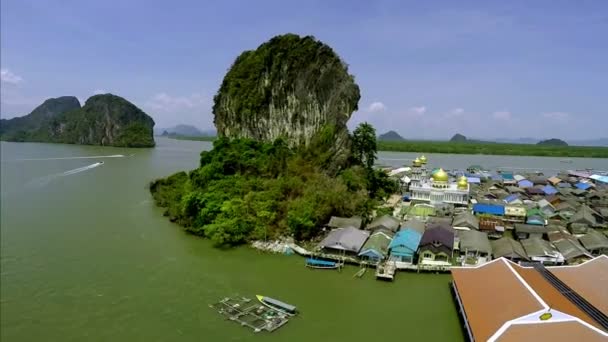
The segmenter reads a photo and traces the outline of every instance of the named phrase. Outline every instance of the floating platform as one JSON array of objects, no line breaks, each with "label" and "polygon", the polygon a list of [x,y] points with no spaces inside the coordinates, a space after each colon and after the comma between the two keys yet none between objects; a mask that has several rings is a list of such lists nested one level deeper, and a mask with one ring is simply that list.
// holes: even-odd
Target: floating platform
[{"label": "floating platform", "polygon": [[256,332],[265,331],[272,332],[286,324],[293,315],[266,305],[257,301],[253,301],[249,298],[241,297],[227,297],[209,306],[230,320],[250,328]]}]

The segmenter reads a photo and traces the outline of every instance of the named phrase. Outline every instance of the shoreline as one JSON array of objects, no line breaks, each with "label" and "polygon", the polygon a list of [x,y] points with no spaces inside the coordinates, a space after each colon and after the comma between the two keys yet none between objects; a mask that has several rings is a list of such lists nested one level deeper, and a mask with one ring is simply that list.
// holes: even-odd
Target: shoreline
[{"label": "shoreline", "polygon": [[[464,143],[457,143],[446,141],[378,141],[378,152],[431,153],[437,154],[478,155],[517,156],[542,157],[575,158],[588,158],[601,159],[608,158],[608,147],[596,146],[547,146],[527,144],[514,144],[487,142],[487,143],[470,142]],[[214,142],[216,137],[209,136],[197,137],[183,136],[161,136],[171,139],[178,140],[201,141]]]}]

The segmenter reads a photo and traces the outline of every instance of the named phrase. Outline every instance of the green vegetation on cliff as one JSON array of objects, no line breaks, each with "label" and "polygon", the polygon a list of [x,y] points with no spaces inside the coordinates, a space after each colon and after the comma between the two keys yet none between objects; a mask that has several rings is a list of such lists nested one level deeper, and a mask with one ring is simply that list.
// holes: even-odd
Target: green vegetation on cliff
[{"label": "green vegetation on cliff", "polygon": [[[254,239],[262,239],[291,234],[297,239],[306,239],[316,236],[332,215],[343,216],[359,215],[367,218],[378,204],[378,200],[396,190],[396,185],[384,172],[373,169],[353,160],[352,165],[334,174],[327,172],[327,164],[331,162],[327,151],[331,143],[331,129],[327,129],[324,133],[317,136],[309,147],[290,148],[282,138],[271,143],[245,139],[233,139],[221,138],[215,141],[213,150],[201,152],[200,167],[188,173],[183,172],[152,182],[150,188],[157,205],[166,208],[165,214],[172,220],[185,227],[188,232],[208,237],[217,245],[235,245]],[[372,157],[376,151],[361,151],[354,154]],[[363,148],[373,145],[369,142],[359,145]]]},{"label": "green vegetation on cliff", "polygon": [[15,141],[47,142],[127,147],[151,147],[155,145],[153,137],[154,120],[137,107],[123,98],[110,94],[91,96],[82,108],[75,97],[65,97],[54,99],[49,99],[27,116],[2,121],[0,125],[0,133],[2,140]]},{"label": "green vegetation on cliff", "polygon": [[289,34],[275,37],[255,50],[242,53],[227,73],[214,100],[214,119],[220,138],[214,141],[214,149],[201,153],[200,167],[188,173],[182,172],[151,183],[150,190],[157,204],[166,208],[166,215],[192,233],[208,237],[217,245],[236,245],[250,240],[290,235],[299,240],[316,236],[332,215],[369,217],[379,200],[397,189],[397,184],[383,172],[373,169],[376,152],[376,132],[370,124],[361,124],[351,137],[345,124],[353,111],[357,109],[359,90],[346,66],[331,48],[313,38]]},{"label": "green vegetation on cliff", "polygon": [[284,138],[290,147],[309,144],[315,135],[328,125],[335,127],[335,143],[332,148],[339,159],[344,160],[348,157],[340,152],[348,149],[348,132],[346,124],[352,113],[357,110],[360,97],[359,87],[354,81],[354,76],[349,74],[347,66],[333,50],[332,48],[310,36],[301,37],[293,34],[275,36],[252,51],[246,51],[239,55],[225,76],[214,99],[213,113],[218,135],[231,138],[247,138],[271,142],[279,138]]}]

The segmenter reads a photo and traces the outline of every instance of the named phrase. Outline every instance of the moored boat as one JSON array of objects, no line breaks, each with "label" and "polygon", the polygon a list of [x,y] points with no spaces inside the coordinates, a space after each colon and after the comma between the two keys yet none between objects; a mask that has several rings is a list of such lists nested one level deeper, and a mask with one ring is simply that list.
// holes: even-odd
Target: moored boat
[{"label": "moored boat", "polygon": [[311,268],[324,269],[335,269],[339,267],[338,263],[333,261],[329,261],[311,258],[307,258],[306,261],[306,266]]},{"label": "moored boat", "polygon": [[276,299],[260,295],[256,295],[257,299],[263,304],[276,310],[278,310],[291,315],[295,315],[297,310],[295,306],[285,303]]}]

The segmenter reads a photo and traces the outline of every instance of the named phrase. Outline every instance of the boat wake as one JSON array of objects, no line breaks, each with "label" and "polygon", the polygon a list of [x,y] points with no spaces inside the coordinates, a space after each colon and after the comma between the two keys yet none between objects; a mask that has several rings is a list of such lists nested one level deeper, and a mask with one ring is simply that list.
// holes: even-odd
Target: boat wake
[{"label": "boat wake", "polygon": [[32,186],[37,187],[46,185],[52,181],[58,178],[72,175],[93,169],[100,166],[104,164],[104,161],[95,163],[82,167],[66,171],[62,173],[58,173],[35,179],[26,184],[26,186]]},{"label": "boat wake", "polygon": [[83,167],[67,171],[61,174],[58,175],[62,176],[66,176],[71,175],[85,171],[95,168],[104,164],[104,162],[99,162]]}]

